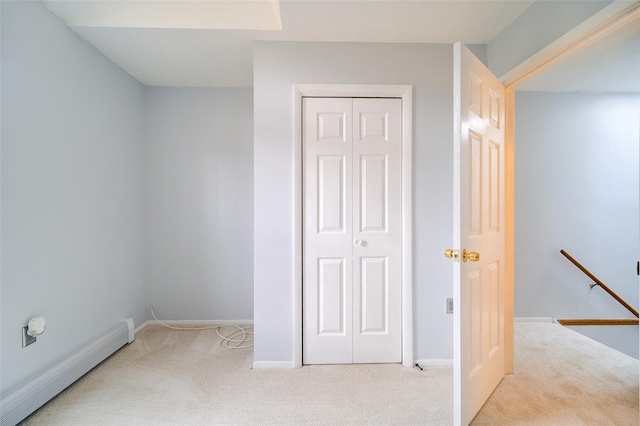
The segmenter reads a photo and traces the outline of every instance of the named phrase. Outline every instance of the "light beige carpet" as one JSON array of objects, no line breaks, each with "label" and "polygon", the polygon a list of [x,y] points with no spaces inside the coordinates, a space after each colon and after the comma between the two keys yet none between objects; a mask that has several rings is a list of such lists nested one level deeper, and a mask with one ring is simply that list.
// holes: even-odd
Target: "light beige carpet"
[{"label": "light beige carpet", "polygon": [[[448,368],[419,369],[390,365],[314,366],[294,370],[252,370],[252,349],[221,352],[216,331],[177,331],[151,325],[139,333],[134,343],[125,347],[24,421],[24,425],[196,425],[219,424],[233,425],[252,424],[277,425],[310,424],[395,424],[452,425],[452,370]],[[638,425],[638,361],[596,343],[556,324],[518,323],[516,327],[516,374],[506,377],[473,422],[478,425],[532,425],[543,424],[566,425]]]},{"label": "light beige carpet", "polygon": [[252,349],[220,352],[219,339],[215,331],[176,331],[157,326],[150,326],[140,332],[133,343],[120,351],[23,422],[29,425],[172,425],[257,424],[277,425],[292,424],[446,424],[452,423],[452,369],[430,369],[404,368],[399,365],[314,366],[294,370],[252,370]]},{"label": "light beige carpet", "polygon": [[505,377],[474,420],[472,425],[640,425],[639,410],[639,372],[637,360],[592,340],[558,324],[548,323],[515,323],[515,373]]}]

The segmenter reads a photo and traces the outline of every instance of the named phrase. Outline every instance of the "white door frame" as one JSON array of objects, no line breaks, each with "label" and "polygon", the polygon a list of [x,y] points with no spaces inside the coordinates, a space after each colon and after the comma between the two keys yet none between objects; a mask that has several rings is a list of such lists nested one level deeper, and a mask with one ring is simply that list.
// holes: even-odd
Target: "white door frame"
[{"label": "white door frame", "polygon": [[401,264],[402,284],[402,366],[413,367],[413,310],[412,255],[412,85],[361,85],[339,84],[295,84],[293,89],[294,139],[294,222],[293,227],[294,267],[294,313],[293,354],[294,368],[302,368],[302,323],[303,319],[302,310],[303,301],[302,296],[302,239],[303,231],[302,204],[303,200],[302,163],[302,97],[359,97],[402,98],[402,260]]}]

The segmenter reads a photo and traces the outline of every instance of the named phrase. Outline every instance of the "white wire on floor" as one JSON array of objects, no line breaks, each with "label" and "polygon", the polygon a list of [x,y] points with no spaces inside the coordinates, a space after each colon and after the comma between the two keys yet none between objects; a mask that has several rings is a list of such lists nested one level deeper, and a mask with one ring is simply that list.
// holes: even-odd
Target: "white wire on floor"
[{"label": "white wire on floor", "polygon": [[[151,312],[154,319],[161,325],[168,328],[176,330],[203,330],[216,329],[216,332],[221,339],[220,346],[221,350],[243,349],[253,347],[253,326],[241,326],[234,324],[225,324],[208,326],[192,327],[182,327],[169,325],[158,319],[154,311],[153,306],[151,306]],[[235,330],[225,335],[221,334],[220,328],[233,327]]]}]

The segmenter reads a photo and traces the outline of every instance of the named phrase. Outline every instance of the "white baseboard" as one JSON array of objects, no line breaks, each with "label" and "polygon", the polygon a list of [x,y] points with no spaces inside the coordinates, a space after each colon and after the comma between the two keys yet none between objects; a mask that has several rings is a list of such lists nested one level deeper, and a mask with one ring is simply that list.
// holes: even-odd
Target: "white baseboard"
[{"label": "white baseboard", "polygon": [[294,361],[253,361],[253,369],[294,369]]},{"label": "white baseboard", "polygon": [[168,325],[174,327],[194,328],[197,327],[218,327],[226,325],[235,325],[245,327],[253,325],[253,320],[248,320],[245,319],[241,320],[164,320],[160,321],[156,320],[148,320],[134,330],[136,334],[151,325]]},{"label": "white baseboard", "polygon": [[423,359],[421,360],[414,360],[416,364],[423,368],[436,367],[453,367],[453,359]]},{"label": "white baseboard", "polygon": [[555,319],[552,317],[516,317],[515,319],[514,317],[514,322],[533,322],[542,323],[554,323]]},{"label": "white baseboard", "polygon": [[135,334],[137,334],[145,328],[150,325],[150,321],[145,321],[145,322],[135,329]]},{"label": "white baseboard", "polygon": [[[253,361],[253,369],[293,369],[294,365],[293,361]],[[422,368],[441,367],[439,368],[446,367],[452,368],[453,364],[453,359],[426,359],[424,360],[414,360],[414,367],[415,363],[419,364]]]},{"label": "white baseboard", "polygon": [[4,426],[15,425],[39,408],[123,346],[130,342],[133,334],[133,321],[129,319],[124,319],[109,329],[94,341],[57,365],[42,371],[39,375],[16,388],[0,400],[0,424]]}]

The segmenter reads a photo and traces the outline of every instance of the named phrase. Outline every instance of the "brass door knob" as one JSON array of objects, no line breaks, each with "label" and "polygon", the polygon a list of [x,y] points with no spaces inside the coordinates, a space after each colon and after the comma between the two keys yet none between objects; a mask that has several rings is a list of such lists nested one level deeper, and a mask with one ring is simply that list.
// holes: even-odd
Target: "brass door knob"
[{"label": "brass door knob", "polygon": [[445,257],[455,259],[453,260],[457,262],[459,258],[459,252],[458,250],[450,249],[446,249],[444,252]]},{"label": "brass door knob", "polygon": [[462,256],[463,258],[463,262],[471,261],[472,262],[476,262],[480,260],[480,255],[478,252],[468,251],[464,248]]}]

